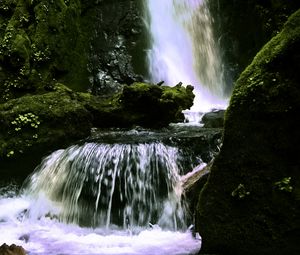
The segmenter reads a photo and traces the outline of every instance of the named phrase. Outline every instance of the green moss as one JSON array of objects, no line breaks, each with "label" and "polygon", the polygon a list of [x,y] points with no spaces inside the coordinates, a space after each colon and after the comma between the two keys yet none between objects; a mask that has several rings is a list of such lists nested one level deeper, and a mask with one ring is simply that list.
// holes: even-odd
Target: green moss
[{"label": "green moss", "polygon": [[[1,150],[2,157],[13,150],[15,155],[28,151],[30,147],[35,146],[38,148],[41,146],[50,147],[56,144],[81,137],[83,134],[88,135],[91,124],[91,119],[90,115],[83,105],[76,100],[76,95],[62,90],[38,96],[25,96],[19,99],[11,100],[5,104],[0,105],[0,112],[2,123],[0,130],[0,140],[6,140],[5,150]],[[79,123],[86,123],[81,127]],[[65,130],[68,129],[67,136]]]},{"label": "green moss", "polygon": [[[211,174],[205,186],[200,195],[196,217],[196,227],[202,236],[203,242],[203,251],[210,253],[253,254],[299,254],[299,244],[295,237],[299,235],[300,223],[297,216],[300,212],[298,197],[300,182],[299,170],[300,162],[297,149],[300,142],[300,135],[297,124],[300,120],[300,75],[300,66],[299,62],[300,54],[300,10],[293,14],[284,26],[282,31],[266,44],[238,79],[227,111],[224,126],[224,135],[222,148],[211,169]],[[277,192],[281,189],[291,192]],[[293,181],[292,186],[287,176]]]},{"label": "green moss", "polygon": [[186,88],[180,85],[174,87],[162,86],[152,84],[140,83],[135,83],[129,86],[125,86],[121,94],[117,98],[126,118],[131,118],[134,123],[134,119],[141,120],[142,125],[147,126],[154,126],[158,127],[167,125],[171,122],[179,122],[185,120],[181,110],[190,108],[193,104],[194,95],[192,86],[187,86]]},{"label": "green moss", "polygon": [[[244,104],[245,100],[250,96],[255,97],[255,100],[252,105],[256,105],[258,107],[270,107],[268,110],[289,111],[289,102],[277,102],[288,104],[286,105],[277,105],[276,109],[271,107],[269,103],[274,97],[278,96],[278,90],[287,90],[292,89],[289,87],[290,79],[281,76],[282,71],[288,70],[290,67],[287,62],[287,66],[282,65],[285,57],[287,56],[293,58],[289,55],[294,53],[289,50],[300,41],[300,27],[298,19],[299,12],[296,12],[284,26],[283,30],[268,43],[263,48],[256,56],[253,61],[240,76],[235,85],[235,88],[232,95],[230,105],[231,108],[239,107]],[[292,60],[291,65],[297,60]],[[255,111],[258,109],[250,108]]]},{"label": "green moss", "polygon": [[[0,104],[0,170],[1,168],[1,160],[7,160],[7,155],[17,158],[22,158],[24,154],[31,154],[35,151],[44,151],[62,146],[68,145],[78,139],[84,138],[88,136],[92,127],[131,127],[135,125],[150,127],[159,127],[168,125],[171,121],[175,122],[178,118],[178,113],[188,105],[191,106],[193,99],[192,88],[180,88],[160,87],[156,85],[148,84],[135,84],[125,87],[123,92],[113,97],[104,100],[87,93],[76,93],[66,86],[60,83],[56,83],[51,88],[52,92],[39,95],[24,96],[17,99],[10,100],[4,104]],[[173,96],[168,98],[167,102],[161,97],[167,91],[170,96],[174,90]],[[10,151],[14,151],[13,156]]]},{"label": "green moss", "polygon": [[19,97],[29,92],[33,94],[43,93],[49,89],[54,83],[58,81],[62,82],[71,88],[78,91],[85,91],[89,83],[87,66],[89,54],[89,42],[95,24],[94,17],[90,17],[87,12],[82,15],[81,0],[72,0],[68,1],[58,0],[51,1],[43,0],[38,1],[22,0],[14,1],[4,0],[0,5],[0,13],[2,9],[5,15],[0,19],[0,82],[5,85],[0,87],[0,102]]},{"label": "green moss", "polygon": [[231,196],[240,200],[244,199],[246,196],[250,195],[250,192],[246,190],[245,185],[243,184],[239,184],[236,189],[233,190],[231,194]]},{"label": "green moss", "polygon": [[287,192],[291,192],[293,191],[293,187],[291,185],[291,177],[287,177],[283,178],[283,179],[279,181],[274,183],[275,186],[278,190]]}]

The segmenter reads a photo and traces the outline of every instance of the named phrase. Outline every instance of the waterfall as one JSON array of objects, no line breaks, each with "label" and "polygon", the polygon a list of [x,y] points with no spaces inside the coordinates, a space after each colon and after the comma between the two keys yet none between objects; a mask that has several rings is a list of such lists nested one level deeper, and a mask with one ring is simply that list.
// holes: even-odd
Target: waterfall
[{"label": "waterfall", "polygon": [[194,235],[186,225],[186,206],[182,198],[181,174],[184,174],[181,164],[183,155],[178,148],[165,145],[159,142],[99,143],[92,141],[79,145],[75,145],[63,150],[56,151],[44,159],[31,175],[27,179],[20,190],[14,185],[0,187],[0,244],[4,243],[20,245],[30,254],[48,255],[52,254],[81,255],[95,254],[110,255],[181,254],[198,254],[201,247],[201,238],[198,233]]},{"label": "waterfall", "polygon": [[152,46],[148,53],[148,62],[150,77],[151,81],[156,83],[162,81],[167,85],[173,86],[181,82],[186,85],[191,83],[195,88],[194,92],[196,96],[192,109],[193,111],[206,112],[214,108],[225,108],[227,105],[227,101],[224,95],[224,89],[223,73],[217,45],[214,39],[212,25],[212,20],[205,0],[147,0],[147,26],[150,34]]},{"label": "waterfall", "polygon": [[132,227],[144,227],[151,223],[167,229],[183,229],[185,222],[185,206],[181,199],[181,192],[179,183],[180,171],[178,161],[179,153],[177,148],[155,143],[127,144],[107,144],[87,143],[81,146],[76,145],[64,150],[58,150],[45,159],[30,178],[26,182],[24,189],[27,196],[31,197],[33,202],[28,213],[30,218],[37,219],[46,215],[52,218],[56,218],[65,223],[72,223],[83,226],[104,227],[108,229],[117,226],[125,228]]}]

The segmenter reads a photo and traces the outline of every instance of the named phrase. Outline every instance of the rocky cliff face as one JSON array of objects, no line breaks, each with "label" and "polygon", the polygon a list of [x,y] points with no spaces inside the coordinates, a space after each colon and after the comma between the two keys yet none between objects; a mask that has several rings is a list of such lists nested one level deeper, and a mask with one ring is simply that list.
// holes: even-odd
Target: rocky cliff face
[{"label": "rocky cliff face", "polygon": [[141,10],[136,2],[128,0],[118,1],[104,1],[56,0],[52,1],[40,0],[29,1],[25,0],[1,0],[0,5],[0,102],[4,102],[10,99],[18,97],[28,93],[37,94],[49,91],[56,82],[60,82],[77,91],[86,91],[87,89],[104,94],[113,91],[122,84],[128,84],[141,79],[135,72],[133,67],[135,58],[142,58],[139,53],[142,46],[141,35],[142,31]]},{"label": "rocky cliff face", "polygon": [[142,75],[146,75],[146,70],[145,63],[146,59],[144,50],[147,45],[146,31],[142,20],[143,10],[142,4],[139,1],[127,0],[118,1],[114,0],[99,1],[95,9],[95,29],[91,41],[91,53],[88,68],[91,74],[90,79],[92,92],[99,94],[109,94],[114,93],[119,90],[122,84],[130,84],[135,81],[142,81]]},{"label": "rocky cliff face", "polygon": [[[177,120],[183,106],[178,107],[178,112],[173,107],[180,106],[182,102],[175,102],[177,95],[169,100],[163,107],[160,103],[155,104],[160,110],[164,107],[166,119],[156,122],[151,117],[146,121],[146,113],[141,110],[135,112],[133,109],[124,110],[117,98],[122,94],[121,87],[141,79],[137,73],[142,73],[143,65],[140,59],[144,59],[140,54],[143,48],[142,33],[141,7],[140,2],[129,0],[114,1],[110,0],[51,0],[0,0],[0,162],[0,170],[9,176],[11,169],[18,169],[16,164],[21,161],[24,167],[28,162],[31,169],[48,150],[56,149],[61,146],[66,146],[89,135],[92,126],[103,127],[141,125],[147,126],[152,124],[165,125],[174,115]],[[135,93],[141,92],[146,99],[151,92],[141,89]],[[95,97],[90,94],[77,94],[86,90],[103,97]],[[191,104],[194,97],[190,89],[189,98]],[[158,101],[162,93],[156,93]],[[37,161],[33,159],[32,154],[36,154]],[[133,66],[139,66],[136,73]],[[166,111],[172,111],[171,116]],[[135,65],[136,60],[140,65]]]},{"label": "rocky cliff face", "polygon": [[256,54],[263,46],[267,42],[280,31],[287,18],[300,7],[300,1],[266,0],[262,1],[256,0],[239,1],[235,0],[207,0],[209,4],[214,21],[216,38],[220,46],[223,60],[225,67],[225,76],[228,86],[228,90],[231,91],[233,81],[235,81],[243,70],[249,65]]},{"label": "rocky cliff face", "polygon": [[211,173],[209,179],[200,195],[196,217],[196,226],[203,239],[203,252],[227,254],[299,254],[300,248],[297,238],[300,234],[299,208],[300,190],[300,161],[298,153],[300,138],[298,127],[300,107],[300,91],[299,87],[300,79],[300,11],[296,11],[284,26],[282,31],[263,47],[251,64],[241,75],[236,83],[229,107],[226,113],[223,146],[211,169]]}]

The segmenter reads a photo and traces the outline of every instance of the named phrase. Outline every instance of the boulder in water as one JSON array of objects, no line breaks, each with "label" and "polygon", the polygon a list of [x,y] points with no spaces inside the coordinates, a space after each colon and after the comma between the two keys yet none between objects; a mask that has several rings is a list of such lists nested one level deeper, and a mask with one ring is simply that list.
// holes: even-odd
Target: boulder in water
[{"label": "boulder in water", "polygon": [[0,255],[26,255],[26,253],[24,249],[20,246],[18,246],[14,244],[10,245],[10,246],[6,244],[4,244],[0,246]]},{"label": "boulder in water", "polygon": [[202,118],[201,122],[203,123],[205,128],[221,128],[223,127],[224,119],[225,110],[214,110],[216,111],[209,112],[205,114]]},{"label": "boulder in water", "polygon": [[226,113],[224,130],[223,145],[219,154],[214,161],[209,178],[200,195],[196,213],[196,229],[202,237],[203,243],[203,252],[211,253],[234,254],[300,254],[299,238],[300,234],[300,223],[299,219],[300,211],[300,161],[299,154],[300,134],[298,129],[300,106],[300,9],[289,18],[282,31],[263,47],[254,59],[252,63],[241,75],[235,85],[235,89]]}]

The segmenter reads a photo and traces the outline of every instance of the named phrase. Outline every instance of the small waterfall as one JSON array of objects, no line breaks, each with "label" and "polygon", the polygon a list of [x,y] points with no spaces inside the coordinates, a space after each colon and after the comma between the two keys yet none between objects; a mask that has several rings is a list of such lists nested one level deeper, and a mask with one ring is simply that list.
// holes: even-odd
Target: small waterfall
[{"label": "small waterfall", "polygon": [[228,105],[224,95],[224,85],[222,67],[217,46],[214,40],[212,26],[212,20],[205,0],[147,0],[148,22],[148,28],[152,41],[152,46],[148,53],[148,60],[150,77],[153,83],[163,81],[168,85],[173,86],[180,82],[184,84],[192,84],[195,88],[194,92],[196,96],[192,111],[206,112],[214,108],[224,108]]},{"label": "small waterfall", "polygon": [[178,160],[180,156],[177,148],[153,142],[142,144],[107,144],[87,143],[81,146],[76,145],[64,150],[56,151],[46,158],[27,181],[24,188],[27,195],[33,199],[33,203],[28,212],[30,218],[37,219],[46,215],[52,218],[57,218],[64,223],[73,223],[83,226],[87,226],[113,228],[117,226],[125,228],[132,227],[145,227],[150,223],[157,224],[161,227],[168,229],[182,229],[185,225],[185,206],[181,199],[181,192],[179,183],[180,175]]}]

